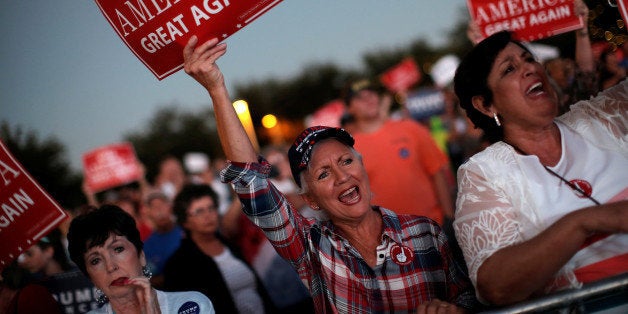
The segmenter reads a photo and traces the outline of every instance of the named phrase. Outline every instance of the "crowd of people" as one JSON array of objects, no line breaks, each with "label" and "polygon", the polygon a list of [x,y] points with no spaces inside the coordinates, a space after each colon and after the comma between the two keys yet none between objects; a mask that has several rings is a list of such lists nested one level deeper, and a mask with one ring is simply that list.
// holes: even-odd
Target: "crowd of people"
[{"label": "crowd of people", "polygon": [[[232,106],[217,60],[226,53],[226,45],[215,39],[200,43],[194,35],[184,48],[184,70],[206,90],[211,98],[224,158],[211,161],[205,153],[193,152],[180,157],[164,156],[155,179],[151,184],[145,178],[102,194],[100,198],[84,186],[87,205],[71,212],[71,219],[43,237],[3,270],[0,288],[0,313],[324,313],[416,312],[421,313],[472,313],[489,307],[509,305],[563,289],[571,288],[628,271],[628,178],[628,134],[628,82],[626,76],[628,55],[608,49],[595,53],[586,26],[576,31],[575,59],[556,58],[539,62],[530,48],[505,30],[478,41],[477,29],[471,24],[468,33],[475,46],[458,65],[451,83],[439,87],[445,96],[445,109],[439,117],[447,134],[445,147],[439,146],[429,125],[391,110],[392,93],[370,79],[348,81],[343,96],[347,110],[340,127],[316,126],[307,128],[288,146],[266,146],[258,152],[248,138]],[[575,0],[577,15],[588,16],[587,5]]]}]

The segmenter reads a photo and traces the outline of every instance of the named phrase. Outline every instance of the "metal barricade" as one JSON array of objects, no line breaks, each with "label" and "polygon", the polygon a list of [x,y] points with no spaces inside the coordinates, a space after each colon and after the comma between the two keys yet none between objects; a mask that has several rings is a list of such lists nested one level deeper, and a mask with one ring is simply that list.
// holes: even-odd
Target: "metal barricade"
[{"label": "metal barricade", "polygon": [[561,291],[542,297],[503,308],[491,309],[482,313],[498,314],[525,313],[567,313],[571,314],[590,313],[603,314],[628,313],[628,273],[623,274],[598,281],[586,284],[580,288]]}]

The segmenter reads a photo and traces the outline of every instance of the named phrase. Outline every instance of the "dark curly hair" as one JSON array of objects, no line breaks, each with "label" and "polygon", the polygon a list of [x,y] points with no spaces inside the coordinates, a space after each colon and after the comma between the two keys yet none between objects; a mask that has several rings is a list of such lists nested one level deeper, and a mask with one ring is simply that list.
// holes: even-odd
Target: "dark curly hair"
[{"label": "dark curly hair", "polygon": [[[192,202],[203,197],[208,196],[213,200],[214,206],[219,207],[219,202],[217,194],[209,185],[205,184],[186,184],[176,196],[173,202],[173,210],[177,218],[178,224],[182,226],[187,220],[187,210]],[[188,232],[186,229],[186,233]]]},{"label": "dark curly hair", "polygon": [[68,239],[68,248],[71,258],[80,270],[87,276],[84,255],[90,248],[103,245],[108,238],[113,234],[124,236],[135,246],[139,257],[143,249],[143,245],[134,218],[117,206],[113,205],[104,205],[76,217],[72,220],[67,237]]},{"label": "dark curly hair", "polygon": [[472,98],[476,96],[482,96],[486,104],[492,103],[493,99],[493,94],[488,85],[488,77],[497,56],[509,43],[514,43],[529,53],[529,49],[520,42],[514,39],[512,33],[508,31],[501,31],[486,38],[477,45],[463,58],[456,71],[454,79],[454,89],[461,106],[465,111],[467,115],[476,127],[482,129],[490,142],[495,142],[503,139],[503,132],[502,128],[497,126],[491,117],[487,116],[475,108],[472,103]]}]

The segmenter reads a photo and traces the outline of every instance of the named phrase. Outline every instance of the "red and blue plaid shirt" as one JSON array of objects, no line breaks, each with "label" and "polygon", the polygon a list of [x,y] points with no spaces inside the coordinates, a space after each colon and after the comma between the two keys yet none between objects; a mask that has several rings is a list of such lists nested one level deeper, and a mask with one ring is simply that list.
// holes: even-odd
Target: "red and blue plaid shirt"
[{"label": "red and blue plaid shirt", "polygon": [[[354,247],[340,235],[331,221],[321,221],[301,216],[267,178],[271,166],[261,157],[258,163],[244,163],[230,162],[228,167],[221,172],[222,180],[232,184],[242,203],[245,214],[262,229],[279,254],[293,265],[312,295],[317,313],[374,313],[395,312],[399,313],[414,312],[421,303],[434,299],[438,299],[471,309],[477,305],[473,288],[467,276],[459,265],[453,260],[446,237],[437,224],[426,217],[398,215],[388,209],[373,207],[382,214],[384,227],[381,239],[382,243],[377,249],[378,261],[374,268],[369,266]],[[399,258],[400,247],[404,248],[409,253]],[[412,259],[405,258],[413,255]]]}]

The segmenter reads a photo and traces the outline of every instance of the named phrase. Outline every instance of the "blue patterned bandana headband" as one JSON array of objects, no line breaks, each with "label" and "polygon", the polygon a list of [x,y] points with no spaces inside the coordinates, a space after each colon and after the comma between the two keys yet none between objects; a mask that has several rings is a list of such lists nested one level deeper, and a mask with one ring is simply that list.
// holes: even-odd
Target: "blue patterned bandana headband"
[{"label": "blue patterned bandana headband", "polygon": [[292,174],[296,184],[301,188],[300,172],[306,168],[310,161],[312,150],[316,144],[325,139],[334,138],[346,145],[353,147],[354,143],[354,139],[348,132],[341,128],[336,127],[318,126],[314,126],[304,130],[295,140],[289,150],[288,155]]}]

